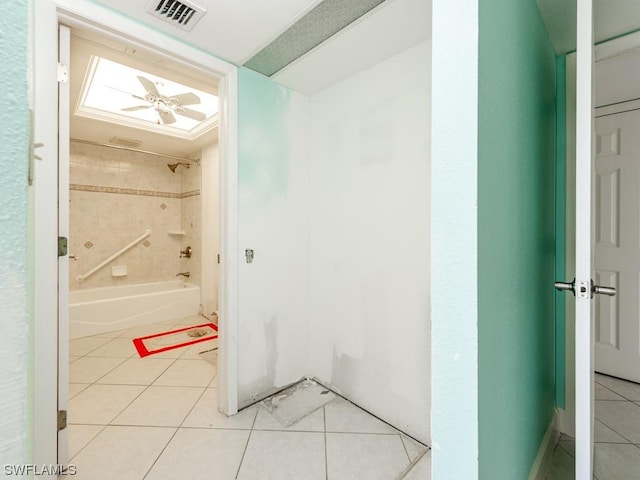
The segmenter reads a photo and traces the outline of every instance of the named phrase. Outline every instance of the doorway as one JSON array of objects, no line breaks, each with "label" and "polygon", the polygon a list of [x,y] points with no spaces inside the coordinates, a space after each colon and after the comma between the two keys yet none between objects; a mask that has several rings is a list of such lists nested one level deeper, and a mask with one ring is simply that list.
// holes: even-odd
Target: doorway
[{"label": "doorway", "polygon": [[[39,427],[35,437],[34,460],[47,464],[57,457],[59,464],[67,461],[64,445],[65,429],[61,430],[61,443],[57,437],[58,411],[67,411],[68,401],[63,388],[58,398],[58,377],[62,383],[67,379],[68,350],[57,344],[58,330],[63,331],[68,302],[64,295],[58,298],[58,270],[68,268],[69,257],[58,257],[49,247],[51,237],[58,231],[58,151],[58,132],[57,93],[59,71],[52,60],[58,58],[57,25],[62,23],[76,29],[96,32],[109,38],[127,42],[133,48],[149,52],[218,79],[221,99],[220,130],[219,142],[221,207],[220,212],[221,247],[220,282],[220,343],[218,409],[226,414],[237,413],[237,355],[234,340],[237,328],[237,261],[235,253],[237,249],[237,148],[236,144],[237,92],[237,71],[236,67],[88,2],[74,2],[72,7],[65,6],[63,2],[38,2],[35,6],[34,98],[38,108],[34,117],[34,142],[42,144],[38,153],[44,160],[35,162],[33,168],[35,189],[33,202],[38,225],[34,226],[35,250],[35,324],[39,326],[34,335],[35,348],[38,353],[35,359],[35,423]],[[61,323],[59,327],[57,316],[50,313],[59,311]],[[154,39],[154,45],[149,44],[145,39]]]},{"label": "doorway", "polygon": [[[217,80],[172,65],[170,59],[158,58],[91,32],[75,29],[69,32],[61,26],[60,45],[70,43],[69,83],[70,98],[61,93],[60,100],[69,103],[69,133],[69,178],[61,174],[60,192],[68,192],[68,225],[61,224],[61,230],[68,230],[69,274],[59,282],[69,284],[69,360],[68,457],[70,461],[99,435],[123,430],[113,425],[148,427],[174,426],[199,404],[216,404],[217,318],[218,187],[217,182]],[[64,164],[65,151],[60,154],[60,166]],[[136,340],[158,334],[164,334],[147,340]]]},{"label": "doorway", "polygon": [[[624,77],[620,63],[630,62],[639,40],[635,33],[595,47],[594,173],[592,193],[594,197],[593,232],[595,283],[617,288],[616,297],[596,296],[593,301],[595,362],[593,368],[595,379],[593,384],[594,400],[594,471],[597,478],[607,478],[615,472],[623,478],[633,478],[640,464],[640,453],[635,436],[640,420],[640,409],[636,403],[640,393],[640,386],[632,381],[640,372],[632,368],[637,362],[623,359],[633,356],[634,344],[637,340],[637,294],[638,282],[637,259],[638,229],[633,227],[637,213],[637,168],[632,160],[625,160],[635,150],[636,124],[639,92],[635,92],[633,67]],[[571,274],[575,269],[574,263],[575,173],[575,54],[567,56],[567,183],[566,268]],[[568,471],[573,472],[574,464],[575,406],[574,321],[574,302],[570,299],[566,304],[566,394],[565,427],[561,430],[569,436],[560,442],[561,453],[565,458]]]}]

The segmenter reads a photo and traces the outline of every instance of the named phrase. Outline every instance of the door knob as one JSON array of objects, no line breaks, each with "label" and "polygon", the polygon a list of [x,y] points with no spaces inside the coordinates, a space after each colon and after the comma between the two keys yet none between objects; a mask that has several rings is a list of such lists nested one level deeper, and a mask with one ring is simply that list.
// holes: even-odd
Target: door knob
[{"label": "door knob", "polygon": [[554,286],[557,290],[562,291],[571,291],[574,295],[575,296],[575,279],[571,282],[561,282],[555,281]]},{"label": "door knob", "polygon": [[[598,294],[610,296],[615,296],[617,290],[613,287],[607,287],[595,285],[591,279],[590,293],[590,297],[593,298],[594,294]],[[576,293],[576,282],[575,277],[572,282],[555,282],[554,285],[555,288],[560,291],[571,291],[575,297]],[[581,287],[580,288],[579,296],[582,298],[586,298],[588,284],[585,282],[580,282]]]},{"label": "door knob", "polygon": [[598,294],[610,296],[615,296],[616,294],[616,289],[613,287],[607,287],[595,285],[594,286],[592,282],[592,297],[593,295],[594,294]]}]

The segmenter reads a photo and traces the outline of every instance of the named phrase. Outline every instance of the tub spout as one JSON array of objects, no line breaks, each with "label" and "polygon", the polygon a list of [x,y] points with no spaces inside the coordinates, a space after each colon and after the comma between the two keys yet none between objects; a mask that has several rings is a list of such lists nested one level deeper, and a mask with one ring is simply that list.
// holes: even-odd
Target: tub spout
[{"label": "tub spout", "polygon": [[175,275],[178,276],[183,276],[187,278],[191,277],[190,276],[190,272],[181,272]]}]

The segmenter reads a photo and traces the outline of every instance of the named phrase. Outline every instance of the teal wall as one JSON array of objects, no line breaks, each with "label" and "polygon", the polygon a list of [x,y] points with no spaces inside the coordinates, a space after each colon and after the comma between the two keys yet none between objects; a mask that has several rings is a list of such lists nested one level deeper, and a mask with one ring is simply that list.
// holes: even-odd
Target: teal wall
[{"label": "teal wall", "polygon": [[[557,56],[556,61],[556,151],[555,174],[555,280],[566,281],[566,56]],[[565,332],[565,313],[566,291],[555,291],[555,359],[556,407],[565,408],[565,356],[566,352],[565,343],[566,339]]]},{"label": "teal wall", "polygon": [[479,49],[478,260],[478,294],[479,470],[481,480],[518,480],[527,478],[554,411],[554,247],[555,89],[555,55],[534,0],[487,0],[479,3]]},{"label": "teal wall", "polygon": [[0,122],[2,126],[0,146],[0,195],[0,225],[3,231],[0,240],[0,293],[0,324],[2,331],[0,338],[0,384],[2,388],[0,408],[0,463],[25,463],[29,457],[28,412],[29,375],[28,371],[29,359],[28,336],[29,328],[28,291],[29,279],[28,242],[28,195],[27,182],[29,129],[27,68],[28,52],[28,0],[16,0],[0,17],[0,55],[2,60],[3,86],[0,96]]}]

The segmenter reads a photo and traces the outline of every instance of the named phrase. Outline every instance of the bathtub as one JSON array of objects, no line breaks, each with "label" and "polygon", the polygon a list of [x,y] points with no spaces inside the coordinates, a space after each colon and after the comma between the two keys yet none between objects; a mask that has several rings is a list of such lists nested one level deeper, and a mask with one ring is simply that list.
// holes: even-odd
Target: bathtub
[{"label": "bathtub", "polygon": [[72,291],[69,295],[69,330],[71,339],[89,336],[197,314],[200,309],[200,286],[179,280],[145,283],[111,287],[106,287]]}]

